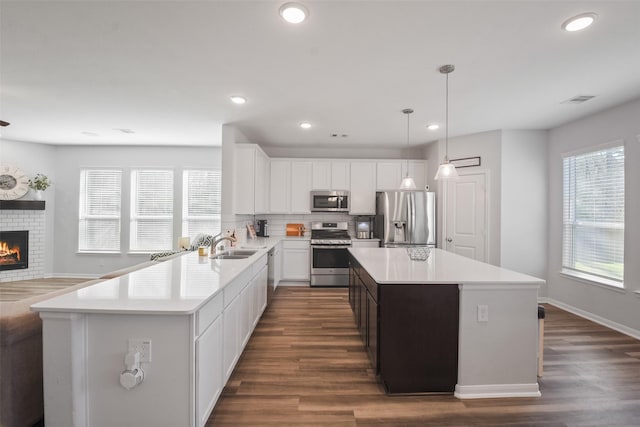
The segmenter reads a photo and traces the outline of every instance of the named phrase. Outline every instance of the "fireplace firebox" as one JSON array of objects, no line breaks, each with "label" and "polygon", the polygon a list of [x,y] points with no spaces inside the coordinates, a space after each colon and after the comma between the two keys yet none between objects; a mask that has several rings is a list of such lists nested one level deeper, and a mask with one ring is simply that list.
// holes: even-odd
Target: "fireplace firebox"
[{"label": "fireplace firebox", "polygon": [[28,268],[28,251],[29,231],[0,231],[0,271],[8,270],[23,269]]}]

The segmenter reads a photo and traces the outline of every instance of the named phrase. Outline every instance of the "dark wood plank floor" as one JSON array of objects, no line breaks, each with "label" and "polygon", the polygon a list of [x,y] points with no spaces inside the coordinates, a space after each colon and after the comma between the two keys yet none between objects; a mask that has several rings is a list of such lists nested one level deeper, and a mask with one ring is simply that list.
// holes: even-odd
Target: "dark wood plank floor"
[{"label": "dark wood plank floor", "polygon": [[640,426],[640,341],[631,338],[548,305],[547,310],[545,345],[545,375],[540,381],[542,398],[462,400],[449,396],[387,397],[374,377],[354,324],[345,289],[315,289],[290,287],[278,289],[274,300],[263,316],[208,422],[207,426],[310,425],[343,426],[546,426]]}]

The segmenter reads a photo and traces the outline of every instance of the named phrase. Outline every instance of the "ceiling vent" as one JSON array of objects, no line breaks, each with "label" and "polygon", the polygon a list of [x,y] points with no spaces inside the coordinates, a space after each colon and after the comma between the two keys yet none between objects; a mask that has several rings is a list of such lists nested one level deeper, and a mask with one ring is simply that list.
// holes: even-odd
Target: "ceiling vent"
[{"label": "ceiling vent", "polygon": [[573,104],[581,104],[595,97],[596,96],[588,95],[579,95],[571,98],[567,100],[562,102],[562,103]]}]

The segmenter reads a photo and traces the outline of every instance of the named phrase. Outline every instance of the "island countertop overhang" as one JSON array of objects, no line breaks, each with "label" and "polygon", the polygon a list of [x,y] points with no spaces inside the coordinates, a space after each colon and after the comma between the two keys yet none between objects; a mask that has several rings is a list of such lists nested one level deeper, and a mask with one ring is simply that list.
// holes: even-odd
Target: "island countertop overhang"
[{"label": "island countertop overhang", "polygon": [[439,249],[432,249],[429,258],[425,261],[411,261],[404,248],[350,248],[349,252],[362,266],[369,274],[375,282],[382,285],[399,284],[452,284],[480,286],[503,286],[514,285],[518,286],[531,285],[538,287],[546,282],[541,279],[478,261]]}]

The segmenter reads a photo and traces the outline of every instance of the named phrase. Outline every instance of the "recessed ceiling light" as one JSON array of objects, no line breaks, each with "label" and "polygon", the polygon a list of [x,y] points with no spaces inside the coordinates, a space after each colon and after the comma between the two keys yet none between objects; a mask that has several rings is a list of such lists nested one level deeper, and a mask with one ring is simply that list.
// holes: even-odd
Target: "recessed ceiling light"
[{"label": "recessed ceiling light", "polygon": [[312,127],[311,123],[307,122],[301,122],[299,126],[303,129],[308,129]]},{"label": "recessed ceiling light", "polygon": [[581,30],[586,28],[592,24],[595,20],[597,16],[595,13],[590,12],[588,13],[584,13],[573,17],[567,20],[562,24],[562,28],[567,31],[572,32]]},{"label": "recessed ceiling light", "polygon": [[245,97],[239,96],[231,96],[230,99],[233,103],[241,105],[247,102],[247,100]]},{"label": "recessed ceiling light", "polygon": [[431,130],[435,130],[439,129],[439,125],[437,124],[430,124],[426,126],[427,128],[427,129]]},{"label": "recessed ceiling light", "polygon": [[279,12],[282,18],[286,21],[290,23],[296,24],[300,23],[304,21],[308,15],[308,11],[303,5],[296,3],[286,3],[280,7]]}]

